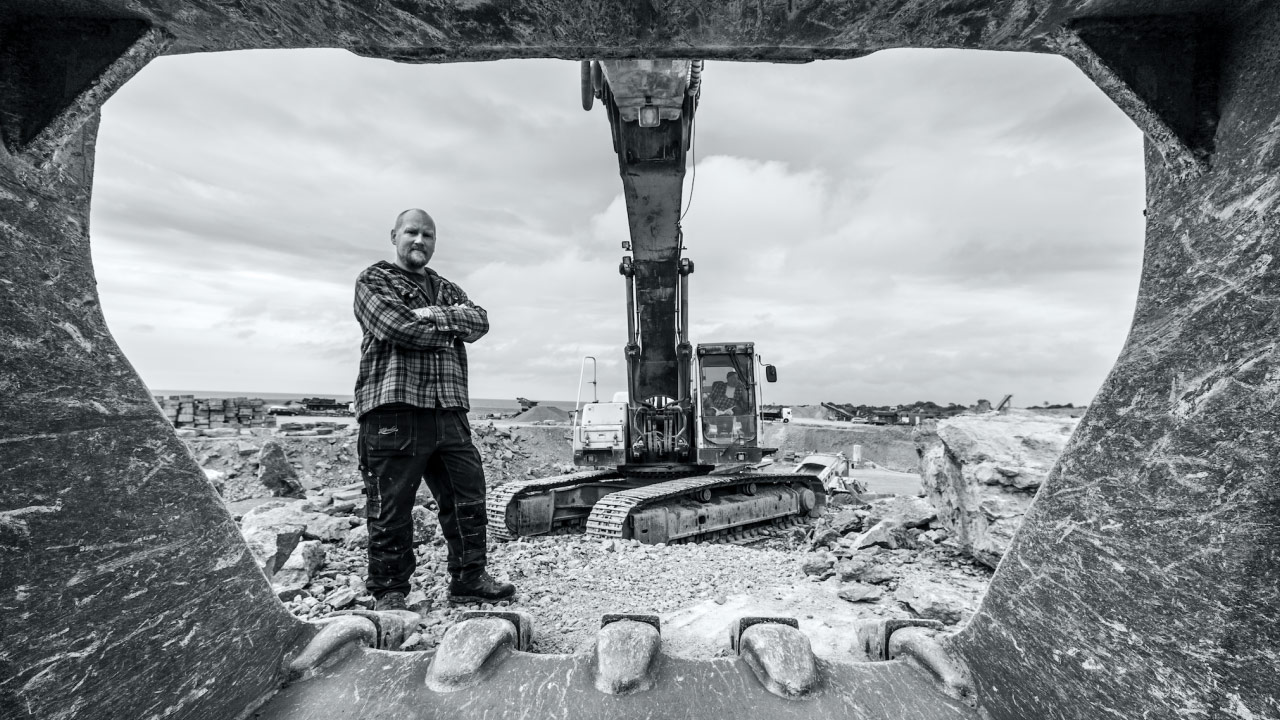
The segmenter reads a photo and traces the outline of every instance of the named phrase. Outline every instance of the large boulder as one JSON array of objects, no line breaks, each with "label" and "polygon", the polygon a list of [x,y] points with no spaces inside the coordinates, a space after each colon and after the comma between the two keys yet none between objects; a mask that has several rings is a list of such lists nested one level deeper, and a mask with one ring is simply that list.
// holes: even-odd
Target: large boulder
[{"label": "large boulder", "polygon": [[982,563],[994,568],[1003,556],[1042,482],[1056,461],[1075,428],[1078,419],[1039,415],[1023,409],[1006,412],[959,416],[938,421],[935,427],[922,426],[916,437],[921,463],[922,484],[940,522],[963,550]]},{"label": "large boulder", "polygon": [[300,498],[304,496],[304,489],[296,471],[289,461],[283,446],[278,442],[273,440],[264,443],[258,455],[258,479],[274,496]]}]

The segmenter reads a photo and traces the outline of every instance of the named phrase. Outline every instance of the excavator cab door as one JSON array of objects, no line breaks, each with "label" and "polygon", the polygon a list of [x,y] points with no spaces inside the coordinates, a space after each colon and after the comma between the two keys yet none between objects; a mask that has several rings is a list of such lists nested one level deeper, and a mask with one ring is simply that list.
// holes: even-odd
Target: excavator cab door
[{"label": "excavator cab door", "polygon": [[755,463],[763,458],[758,435],[760,427],[759,391],[755,375],[754,346],[750,343],[726,343],[722,344],[698,344],[696,352],[695,392],[696,403],[699,462],[707,464]]}]

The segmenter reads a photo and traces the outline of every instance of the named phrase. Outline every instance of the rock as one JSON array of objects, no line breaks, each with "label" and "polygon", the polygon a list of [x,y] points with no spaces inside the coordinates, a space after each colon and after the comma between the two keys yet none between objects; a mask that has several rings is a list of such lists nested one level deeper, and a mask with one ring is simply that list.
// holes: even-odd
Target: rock
[{"label": "rock", "polygon": [[304,538],[338,542],[345,541],[351,527],[346,517],[335,517],[323,513],[309,512],[302,509],[304,503],[294,500],[278,500],[267,502],[248,510],[241,521],[242,535],[259,528],[286,525],[302,525]]},{"label": "rock", "polygon": [[438,527],[438,522],[435,514],[420,505],[416,505],[412,508],[413,530],[413,545],[419,545],[429,542],[436,534]]},{"label": "rock", "polygon": [[914,539],[901,525],[889,520],[882,520],[863,533],[856,537],[853,544],[856,549],[860,549],[875,546],[883,547],[887,549],[896,549],[900,547],[915,547]]},{"label": "rock", "polygon": [[865,555],[857,555],[849,560],[842,562],[836,567],[836,571],[842,582],[859,582],[869,584],[881,584],[896,578],[895,574],[886,567]]},{"label": "rock", "polygon": [[820,576],[825,574],[834,568],[836,561],[835,556],[829,552],[819,552],[807,556],[801,567],[802,572],[806,575],[813,576]]},{"label": "rock", "polygon": [[[344,501],[340,502],[335,502],[324,510],[325,513],[330,515],[351,514],[355,513],[357,509],[357,503],[353,501]],[[360,503],[361,516],[363,518],[363,503]]]},{"label": "rock", "polygon": [[852,583],[842,588],[837,594],[841,598],[849,602],[855,603],[860,602],[873,602],[879,600],[883,595],[883,590],[878,586],[859,583]]},{"label": "rock", "polygon": [[360,524],[350,530],[347,535],[344,545],[347,549],[363,549],[368,547],[369,534],[367,524]]},{"label": "rock", "polygon": [[353,603],[357,596],[356,591],[349,587],[340,587],[327,595],[324,602],[328,604],[335,609],[341,609]]},{"label": "rock", "polygon": [[239,455],[244,456],[252,455],[259,452],[260,448],[253,444],[242,440],[237,443],[237,450]]},{"label": "rock", "polygon": [[304,528],[301,524],[283,524],[263,526],[241,531],[243,536],[253,557],[268,579],[272,579],[277,570],[283,566],[301,540]]},{"label": "rock", "polygon": [[864,525],[871,526],[886,520],[904,528],[926,528],[930,522],[937,517],[937,510],[927,499],[918,497],[894,496],[871,501]]},{"label": "rock", "polygon": [[[278,442],[273,440],[263,444],[258,456],[258,480],[276,497],[304,497],[304,489],[293,466],[289,462],[283,446]],[[248,443],[241,443],[241,454],[245,454],[243,447]]]},{"label": "rock", "polygon": [[315,495],[307,498],[302,507],[303,511],[314,512],[323,512],[329,507],[333,505],[333,498],[326,495]]},{"label": "rock", "polygon": [[923,578],[914,578],[900,583],[894,594],[894,599],[906,606],[916,615],[921,618],[937,620],[949,625],[957,624],[975,611],[969,600],[943,584]]},{"label": "rock", "polygon": [[842,582],[849,582],[858,580],[871,564],[870,560],[862,556],[854,556],[854,557],[837,563],[834,569]]},{"label": "rock", "polygon": [[1061,453],[1079,419],[1052,417],[1016,410],[981,416],[963,415],[939,421],[934,429],[922,425],[915,438],[921,457],[922,483],[931,502],[938,510],[938,520],[959,548],[993,569],[1007,549],[1033,499],[1035,492]]},{"label": "rock", "polygon": [[206,477],[219,496],[226,496],[226,474],[218,470],[207,468],[202,468]]},{"label": "rock", "polygon": [[203,435],[207,437],[218,438],[224,438],[238,436],[238,431],[233,428],[211,428],[203,430]]},{"label": "rock", "polygon": [[815,535],[812,541],[813,548],[824,547],[830,547],[841,538],[841,533],[832,528],[826,528],[815,532]]},{"label": "rock", "polygon": [[315,571],[325,562],[325,551],[323,546],[319,541],[307,540],[299,543],[282,567],[278,569],[273,577],[273,586],[278,594],[295,589],[303,589],[309,584]]},{"label": "rock", "polygon": [[831,521],[831,527],[841,535],[846,535],[852,532],[860,531],[863,526],[863,519],[866,515],[866,511],[860,511],[855,508],[844,508],[832,516]]},{"label": "rock", "polygon": [[408,609],[421,615],[430,612],[432,605],[431,601],[422,590],[412,590],[406,597],[406,605]]},{"label": "rock", "polygon": [[187,439],[197,437],[200,435],[200,431],[195,429],[185,428],[175,430],[176,437]]},{"label": "rock", "polygon": [[405,651],[414,649],[421,645],[425,642],[425,638],[423,634],[419,632],[414,632],[407,637],[400,646],[399,650]]}]

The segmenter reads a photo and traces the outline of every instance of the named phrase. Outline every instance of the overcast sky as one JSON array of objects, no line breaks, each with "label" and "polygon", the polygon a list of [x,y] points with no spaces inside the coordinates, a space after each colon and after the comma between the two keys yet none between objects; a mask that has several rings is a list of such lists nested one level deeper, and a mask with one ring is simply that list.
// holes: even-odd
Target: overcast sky
[{"label": "overcast sky", "polygon": [[[472,397],[573,399],[582,355],[599,357],[601,396],[623,387],[624,283],[616,271],[628,225],[604,110],[581,111],[576,62],[542,61],[416,66],[360,58],[345,52],[293,50],[164,57],[153,62],[106,104],[99,136],[92,218],[93,254],[106,317],[118,342],[151,388],[349,395],[356,372],[360,332],[351,312],[352,282],[363,267],[394,254],[387,234],[398,211],[421,205],[434,215],[440,239],[432,265],[489,311],[491,332],[471,348]],[[694,342],[753,340],[764,360],[779,367],[779,383],[765,387],[765,402],[897,404],[926,399],[967,404],[1013,392],[1015,405],[1090,402],[1123,343],[1132,314],[1141,260],[1143,221],[1142,137],[1131,122],[1068,61],[1053,56],[941,50],[898,50],[854,60],[795,65],[708,63],[697,120],[695,185],[684,225],[687,253],[696,263],[691,293]]]}]

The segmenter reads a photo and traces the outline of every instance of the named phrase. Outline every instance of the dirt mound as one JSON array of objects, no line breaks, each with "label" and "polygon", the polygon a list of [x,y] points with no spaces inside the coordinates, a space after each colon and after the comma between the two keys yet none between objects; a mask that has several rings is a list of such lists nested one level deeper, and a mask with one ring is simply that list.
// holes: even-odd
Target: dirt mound
[{"label": "dirt mound", "polygon": [[541,406],[536,406],[513,417],[511,420],[517,422],[530,422],[545,421],[569,423],[570,417],[568,413],[554,406]]}]

